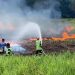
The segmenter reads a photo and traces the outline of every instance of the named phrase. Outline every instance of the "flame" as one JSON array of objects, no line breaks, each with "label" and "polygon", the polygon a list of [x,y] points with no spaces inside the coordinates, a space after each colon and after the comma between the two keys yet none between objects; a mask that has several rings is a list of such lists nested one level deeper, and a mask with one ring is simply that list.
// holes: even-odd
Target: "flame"
[{"label": "flame", "polygon": [[[75,34],[70,34],[68,33],[75,29],[75,27],[71,26],[67,26],[63,29],[67,30],[62,33],[62,37],[56,37],[46,38],[42,38],[42,40],[47,40],[60,41],[64,41],[68,39],[75,39]],[[31,42],[37,40],[37,38],[32,38],[28,40],[31,41]]]},{"label": "flame", "polygon": [[73,34],[69,35],[67,32],[63,32],[62,37],[60,38],[55,37],[51,38],[55,41],[59,41],[57,40],[63,41],[69,39],[75,39],[75,34]]},{"label": "flame", "polygon": [[29,42],[36,41],[38,39],[36,38],[32,38],[28,39]]},{"label": "flame", "polygon": [[[60,41],[64,41],[68,39],[75,39],[75,34],[68,34],[67,32],[63,32],[62,35],[62,37],[56,37],[46,38],[42,38],[42,40],[47,40]],[[29,41],[34,41],[38,39],[36,38],[33,38],[29,39]]]},{"label": "flame", "polygon": [[67,32],[63,32],[62,35],[63,36],[58,38],[56,37],[52,37],[52,40],[57,41],[59,40],[62,41],[69,39],[75,39],[75,34],[71,34],[71,35],[67,33],[68,32],[70,32],[75,29],[75,27],[71,26],[67,26],[64,28]]}]

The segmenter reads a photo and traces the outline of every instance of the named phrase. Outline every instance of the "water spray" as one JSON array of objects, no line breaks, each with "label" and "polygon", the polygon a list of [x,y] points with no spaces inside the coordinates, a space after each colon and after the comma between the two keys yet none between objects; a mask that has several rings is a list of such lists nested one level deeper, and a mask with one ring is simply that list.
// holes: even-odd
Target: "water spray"
[{"label": "water spray", "polygon": [[[15,31],[15,33],[12,38],[12,40],[17,40],[18,41],[23,39],[24,37],[24,39],[29,38],[36,37],[40,39],[42,44],[42,38],[40,26],[36,23],[32,22],[28,22],[28,23],[19,29],[17,33]],[[33,28],[32,29],[32,27],[33,27]],[[16,34],[17,34],[17,35],[16,36]]]}]

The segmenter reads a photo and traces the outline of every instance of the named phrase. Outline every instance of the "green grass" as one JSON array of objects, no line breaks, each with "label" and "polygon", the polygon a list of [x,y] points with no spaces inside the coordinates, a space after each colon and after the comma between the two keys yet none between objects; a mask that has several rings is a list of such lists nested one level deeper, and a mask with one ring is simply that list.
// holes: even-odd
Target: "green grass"
[{"label": "green grass", "polygon": [[36,56],[0,56],[0,75],[75,75],[75,53],[72,53],[72,54],[68,52],[66,52],[64,53],[55,55],[53,54],[48,55]]}]

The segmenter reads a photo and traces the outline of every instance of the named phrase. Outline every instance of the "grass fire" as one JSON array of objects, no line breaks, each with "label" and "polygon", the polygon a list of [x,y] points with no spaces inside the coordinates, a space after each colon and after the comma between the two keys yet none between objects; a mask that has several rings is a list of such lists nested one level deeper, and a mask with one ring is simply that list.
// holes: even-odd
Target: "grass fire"
[{"label": "grass fire", "polygon": [[0,75],[75,75],[75,0],[0,0]]},{"label": "grass fire", "polygon": [[[37,37],[25,39],[23,37],[23,40],[15,42],[14,41],[6,40],[1,38],[0,40],[1,42],[1,46],[5,46],[0,50],[1,51],[0,54],[1,54],[0,57],[0,74],[3,75],[13,75],[11,74],[18,75],[62,75],[60,74],[65,75],[74,75],[75,73],[74,69],[75,67],[74,65],[75,61],[75,36],[74,32],[75,28],[74,25],[68,25],[70,26],[65,26],[59,35],[55,35],[46,37],[40,37],[40,34],[39,37],[41,38],[37,38]],[[37,25],[36,24],[36,29],[40,28]],[[6,51],[4,51],[4,47],[6,47]],[[33,24],[35,23],[30,23]]]},{"label": "grass fire", "polygon": [[[59,52],[71,51],[69,52],[74,52],[75,50],[75,34],[70,32],[73,31],[75,28],[75,27],[71,26],[68,26],[64,27],[64,28],[63,32],[60,32],[62,33],[57,36],[45,37],[42,38],[42,47],[45,52],[46,53],[57,52],[61,53]],[[21,42],[22,47],[26,48],[29,52],[29,54],[34,54],[36,50],[36,43],[34,42],[36,42],[38,38],[32,38],[25,40],[22,44]],[[25,42],[26,40],[26,44]]]}]

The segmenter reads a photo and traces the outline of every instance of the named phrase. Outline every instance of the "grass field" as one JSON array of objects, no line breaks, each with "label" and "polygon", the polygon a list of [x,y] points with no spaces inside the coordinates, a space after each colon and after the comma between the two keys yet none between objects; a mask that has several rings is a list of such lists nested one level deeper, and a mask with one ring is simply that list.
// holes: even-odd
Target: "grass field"
[{"label": "grass field", "polygon": [[72,54],[68,52],[66,52],[64,53],[55,55],[55,54],[44,55],[38,56],[0,56],[0,75],[75,75],[75,53],[72,53]]}]

